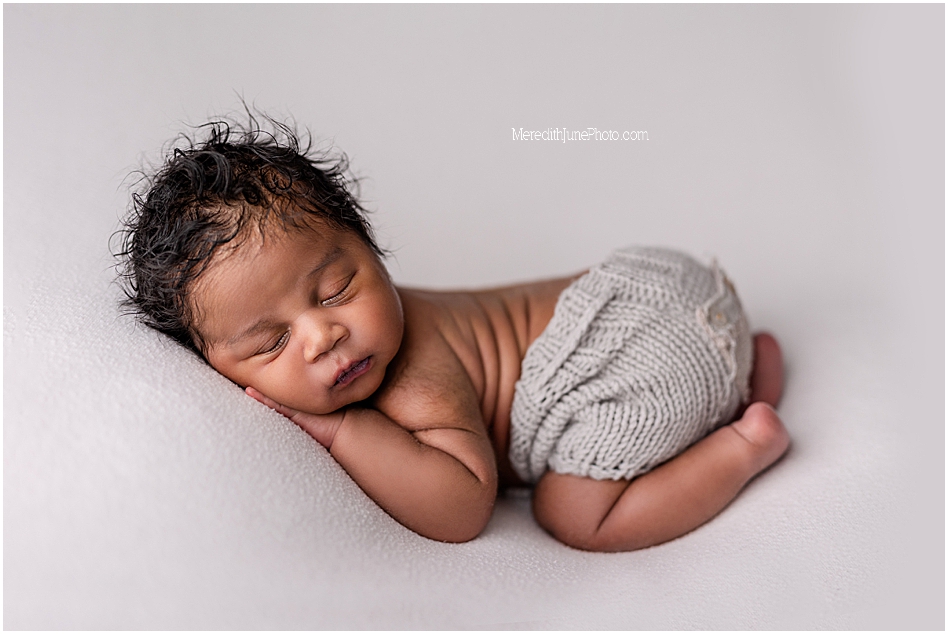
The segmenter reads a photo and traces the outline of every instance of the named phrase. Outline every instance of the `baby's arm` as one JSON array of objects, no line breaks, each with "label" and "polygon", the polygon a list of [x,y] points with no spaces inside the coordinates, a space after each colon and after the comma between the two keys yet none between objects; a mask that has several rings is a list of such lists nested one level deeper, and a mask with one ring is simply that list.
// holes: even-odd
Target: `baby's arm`
[{"label": "baby's arm", "polygon": [[478,535],[490,518],[497,491],[497,473],[493,450],[482,424],[478,425],[467,416],[458,416],[454,426],[433,426],[409,430],[375,409],[351,406],[327,415],[313,415],[282,406],[252,388],[246,388],[249,395],[291,419],[325,447],[367,494],[401,524],[429,538],[452,542],[466,541]]}]

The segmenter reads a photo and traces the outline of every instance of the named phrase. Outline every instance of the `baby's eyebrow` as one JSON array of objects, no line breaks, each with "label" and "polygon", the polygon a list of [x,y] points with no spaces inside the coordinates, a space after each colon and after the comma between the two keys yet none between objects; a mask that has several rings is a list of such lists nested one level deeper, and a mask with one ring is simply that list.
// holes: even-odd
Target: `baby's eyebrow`
[{"label": "baby's eyebrow", "polygon": [[343,255],[343,249],[337,245],[332,248],[320,262],[306,275],[306,279],[309,279]]}]

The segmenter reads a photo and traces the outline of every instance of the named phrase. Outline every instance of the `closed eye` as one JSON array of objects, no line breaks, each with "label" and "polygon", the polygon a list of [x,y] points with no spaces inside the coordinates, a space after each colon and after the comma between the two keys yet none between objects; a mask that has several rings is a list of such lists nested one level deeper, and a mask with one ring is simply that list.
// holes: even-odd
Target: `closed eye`
[{"label": "closed eye", "polygon": [[276,342],[273,346],[268,349],[259,351],[257,354],[270,354],[277,351],[285,344],[289,337],[290,333],[289,331],[286,331]]},{"label": "closed eye", "polygon": [[329,298],[319,303],[324,306],[332,306],[343,302],[348,297],[351,283],[354,275],[348,278],[341,290]]}]

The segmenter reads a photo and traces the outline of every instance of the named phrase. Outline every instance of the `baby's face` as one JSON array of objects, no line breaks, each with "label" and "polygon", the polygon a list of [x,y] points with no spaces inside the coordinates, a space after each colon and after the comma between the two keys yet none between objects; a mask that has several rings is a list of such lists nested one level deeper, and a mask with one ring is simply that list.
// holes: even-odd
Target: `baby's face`
[{"label": "baby's face", "polygon": [[388,365],[398,352],[402,340],[404,321],[400,299],[387,272],[375,253],[354,233],[322,225],[317,230],[269,231],[263,240],[257,234],[232,251],[218,255],[196,284],[191,298],[198,310],[198,329],[206,343],[206,358],[215,369],[243,387],[250,386],[285,406],[315,414],[326,414],[371,396],[381,385]]}]

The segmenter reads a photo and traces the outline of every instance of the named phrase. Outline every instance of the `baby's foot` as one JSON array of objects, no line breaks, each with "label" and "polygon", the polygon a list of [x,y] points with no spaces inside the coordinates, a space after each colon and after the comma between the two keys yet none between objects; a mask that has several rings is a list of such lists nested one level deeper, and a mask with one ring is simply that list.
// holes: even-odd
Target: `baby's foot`
[{"label": "baby's foot", "polygon": [[761,471],[773,463],[784,454],[789,446],[789,436],[783,424],[774,410],[770,405],[764,402],[759,402],[749,405],[742,418],[732,423],[731,427],[752,447],[751,454],[757,472]]}]

